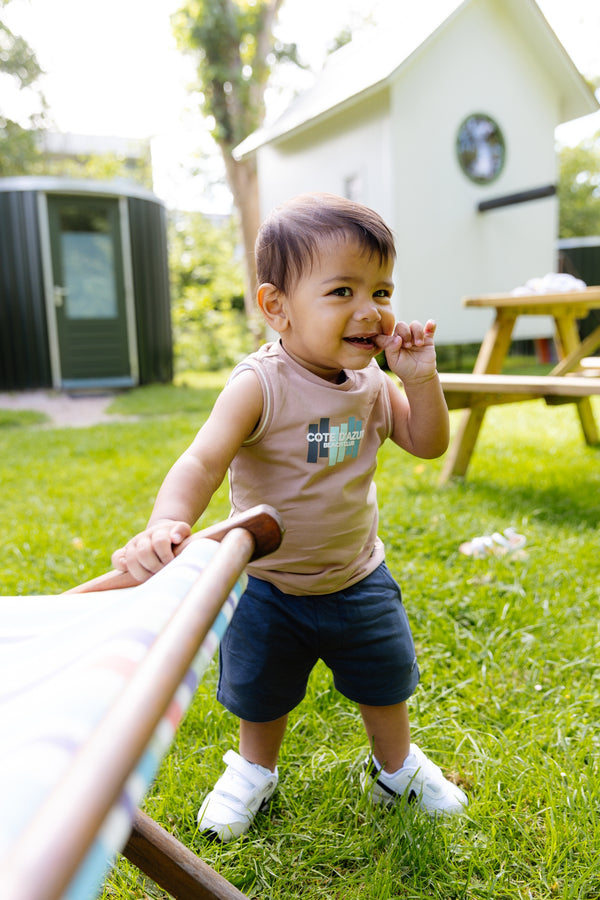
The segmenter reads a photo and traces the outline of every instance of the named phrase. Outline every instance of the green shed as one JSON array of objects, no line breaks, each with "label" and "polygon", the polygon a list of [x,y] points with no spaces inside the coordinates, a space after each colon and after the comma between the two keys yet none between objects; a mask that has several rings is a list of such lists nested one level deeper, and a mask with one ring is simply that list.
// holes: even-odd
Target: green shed
[{"label": "green shed", "polygon": [[50,387],[63,390],[120,387],[171,380],[173,361],[165,208],[153,193],[131,184],[30,176],[0,179],[0,390],[15,390]]}]

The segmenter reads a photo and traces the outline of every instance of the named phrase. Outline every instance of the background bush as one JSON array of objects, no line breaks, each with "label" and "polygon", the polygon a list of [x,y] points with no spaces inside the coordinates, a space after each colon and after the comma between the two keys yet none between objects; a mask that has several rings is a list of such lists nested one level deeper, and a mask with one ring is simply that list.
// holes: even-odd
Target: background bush
[{"label": "background bush", "polygon": [[169,230],[170,259],[175,366],[177,373],[192,370],[214,371],[226,367],[231,367],[253,349],[253,341],[244,311],[242,266],[237,227],[234,219],[227,216],[210,218],[200,213],[176,213],[171,218]]}]

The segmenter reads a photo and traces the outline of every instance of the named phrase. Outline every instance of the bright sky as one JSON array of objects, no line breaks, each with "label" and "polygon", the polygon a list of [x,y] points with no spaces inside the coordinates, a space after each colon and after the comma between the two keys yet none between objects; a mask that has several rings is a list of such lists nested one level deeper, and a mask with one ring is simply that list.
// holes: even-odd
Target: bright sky
[{"label": "bright sky", "polygon": [[[92,4],[79,0],[12,0],[1,12],[6,25],[29,41],[46,73],[42,84],[56,131],[151,139],[155,172],[155,189],[170,205],[182,208],[206,208],[202,201],[203,181],[188,177],[198,147],[210,155],[213,148],[186,87],[194,79],[192,62],[177,51],[171,34],[169,17],[181,4],[181,0],[106,0]],[[302,57],[318,70],[333,38],[348,24],[356,25],[370,12],[377,21],[402,13],[411,16],[430,13],[437,0],[314,0],[285,0],[280,16],[279,33],[283,40],[298,42]],[[587,76],[600,75],[600,0],[538,0],[539,6],[580,71]],[[573,144],[600,129],[600,113],[559,129],[558,139]],[[2,83],[2,109],[17,119],[24,98],[10,97],[6,83]],[[216,191],[213,204],[221,208],[227,205],[227,193]],[[222,170],[217,157],[211,165],[217,177]]]}]

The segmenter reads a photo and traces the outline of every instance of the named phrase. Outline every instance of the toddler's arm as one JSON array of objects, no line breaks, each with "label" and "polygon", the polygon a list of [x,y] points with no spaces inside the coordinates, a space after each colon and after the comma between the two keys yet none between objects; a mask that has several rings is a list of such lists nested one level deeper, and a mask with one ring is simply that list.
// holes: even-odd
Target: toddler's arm
[{"label": "toddler's arm", "polygon": [[160,489],[147,528],[112,554],[113,566],[122,571],[128,571],[141,583],[173,559],[173,547],[182,542],[191,532],[191,528],[206,508],[213,494],[224,479],[230,464],[242,443],[249,437],[259,421],[262,411],[262,393],[256,374],[246,370],[228,384],[218,398],[208,419],[190,446],[170,469]]},{"label": "toddler's arm", "polygon": [[404,393],[390,379],[389,388],[394,424],[392,439],[401,447],[416,456],[423,458],[432,458],[442,455],[447,448],[449,439],[449,419],[447,407],[436,369],[436,357],[434,344],[435,322],[428,320],[424,327],[419,321],[397,323],[392,335],[381,335],[377,343],[385,351],[386,359],[391,371],[402,381]]}]

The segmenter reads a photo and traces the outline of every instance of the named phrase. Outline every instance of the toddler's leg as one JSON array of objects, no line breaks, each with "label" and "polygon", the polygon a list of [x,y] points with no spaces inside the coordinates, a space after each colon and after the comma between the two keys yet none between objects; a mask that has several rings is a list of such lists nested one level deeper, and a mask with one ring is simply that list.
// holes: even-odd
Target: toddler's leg
[{"label": "toddler's leg", "polygon": [[247,761],[275,771],[280,749],[287,725],[288,716],[286,715],[270,722],[257,723],[240,720],[239,753]]},{"label": "toddler's leg", "polygon": [[361,781],[364,789],[370,791],[375,802],[390,806],[402,798],[408,803],[415,802],[430,816],[461,812],[467,804],[467,798],[460,788],[446,779],[439,768],[414,744],[410,744],[410,728],[406,702],[392,706],[374,707],[361,705],[360,710],[372,747],[372,755],[367,759]]},{"label": "toddler's leg", "polygon": [[249,829],[257,812],[269,801],[278,783],[277,760],[287,723],[287,715],[271,722],[257,723],[240,720],[239,754],[232,750],[227,751],[224,757],[227,768],[205,799],[198,813],[198,822],[203,833],[226,842],[238,837]]},{"label": "toddler's leg", "polygon": [[394,772],[402,766],[410,751],[410,728],[407,704],[405,702],[388,706],[374,706],[360,705],[360,710],[374,756],[380,765],[389,772]]}]

